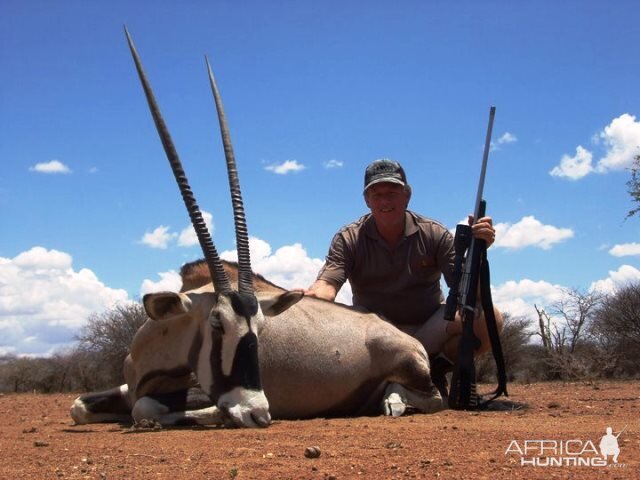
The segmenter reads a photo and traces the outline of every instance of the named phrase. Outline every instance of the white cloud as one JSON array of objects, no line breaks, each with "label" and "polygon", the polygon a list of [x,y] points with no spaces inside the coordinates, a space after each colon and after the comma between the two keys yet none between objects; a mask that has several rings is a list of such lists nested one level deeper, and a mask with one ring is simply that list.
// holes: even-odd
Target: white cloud
[{"label": "white cloud", "polygon": [[502,145],[513,143],[517,142],[517,137],[513,134],[509,132],[505,132],[503,135],[498,138],[495,142],[491,142],[491,146],[490,144],[492,150],[499,150]]},{"label": "white cloud", "polygon": [[146,295],[144,294],[168,291],[173,292],[179,292],[182,285],[181,277],[178,272],[172,270],[167,272],[159,272],[160,280],[156,281],[145,279],[140,288],[140,296]]},{"label": "white cloud", "polygon": [[29,170],[33,172],[48,174],[67,174],[72,173],[71,169],[67,166],[61,162],[57,160],[52,160],[48,162],[38,163],[34,166],[30,167]]},{"label": "white cloud", "polygon": [[504,144],[513,143],[517,142],[517,137],[513,134],[509,132],[505,132],[497,141],[498,144]]},{"label": "white cloud", "polygon": [[617,257],[628,256],[640,256],[640,243],[628,243],[626,244],[622,244],[616,245],[609,250],[609,254]]},{"label": "white cloud", "polygon": [[307,168],[302,164],[298,163],[297,160],[287,160],[280,164],[274,164],[266,166],[265,170],[281,175],[285,175],[291,172],[298,172]]},{"label": "white cloud", "polygon": [[71,255],[37,246],[12,258],[0,258],[0,352],[39,355],[50,353],[56,348],[70,344],[80,328],[85,325],[88,317],[93,313],[99,313],[118,303],[128,302],[128,294],[123,290],[109,288],[101,282],[90,269],[73,270]]},{"label": "white cloud", "polygon": [[592,291],[598,291],[607,294],[613,293],[619,288],[634,282],[640,282],[640,270],[630,265],[621,265],[617,271],[609,271],[609,276],[605,279],[596,281],[592,283],[589,290]]},{"label": "white cloud", "polygon": [[[250,250],[252,269],[274,283],[284,288],[306,288],[313,282],[323,262],[319,259],[310,258],[301,244],[297,243],[279,248],[274,252],[268,243],[256,237],[250,237]],[[222,252],[221,258],[232,261],[237,261],[237,250]]]},{"label": "white cloud", "polygon": [[[305,249],[298,243],[281,247],[274,252],[268,242],[256,237],[250,237],[249,242],[252,267],[253,271],[264,276],[268,280],[286,289],[300,288],[305,289],[315,281],[317,274],[324,262],[320,259],[309,257]],[[141,295],[148,293],[160,291],[178,291],[181,287],[181,281],[178,273],[174,271],[159,273],[160,281],[144,280],[141,287]],[[349,305],[352,303],[352,294],[350,285],[347,281],[338,294],[336,301]],[[225,260],[232,261],[237,261],[237,250],[228,250],[221,253],[220,257]]]},{"label": "white cloud", "polygon": [[[146,232],[139,242],[152,248],[163,249],[167,249],[173,241],[177,239],[176,244],[181,247],[191,247],[200,244],[192,224],[191,224],[182,229],[180,233],[171,232],[169,226],[162,225],[156,228],[151,232]],[[214,227],[212,214],[202,209],[201,213],[210,235],[213,236]]]},{"label": "white cloud", "polygon": [[525,216],[518,222],[514,224],[506,223],[499,223],[495,226],[496,232],[496,241],[493,246],[512,249],[521,249],[527,247],[538,247],[547,250],[556,244],[573,237],[575,232],[568,228],[560,228],[550,225],[544,225],[533,216]]},{"label": "white cloud", "polygon": [[609,171],[624,170],[632,165],[635,157],[640,153],[640,121],[636,121],[636,116],[625,113],[615,119],[599,133],[592,138],[592,143],[603,144],[606,150],[604,156],[593,167],[593,153],[582,146],[576,147],[576,156],[563,155],[559,165],[553,168],[549,173],[553,176],[577,180],[591,173],[595,172],[603,174]]},{"label": "white cloud", "polygon": [[598,162],[597,168],[598,172],[604,173],[610,170],[623,170],[631,166],[635,156],[640,153],[640,121],[636,121],[636,117],[626,113],[615,119],[601,132],[599,136],[608,148],[606,155]]},{"label": "white cloud", "polygon": [[40,271],[65,270],[71,267],[72,260],[70,254],[55,250],[47,250],[41,247],[35,247],[30,250],[21,253],[12,260],[13,264],[23,269],[31,270],[36,269]]},{"label": "white cloud", "polygon": [[323,163],[323,166],[328,169],[335,168],[340,168],[344,166],[344,162],[334,159],[329,160]]},{"label": "white cloud", "polygon": [[[199,244],[196,233],[192,225],[187,225],[181,232],[178,237],[178,245],[184,247],[189,247],[194,246]],[[212,214],[206,211],[202,210],[201,213],[206,225],[210,235],[213,236],[213,219]]]},{"label": "white cloud", "polygon": [[508,312],[513,316],[521,316],[534,320],[538,318],[535,309],[535,305],[542,307],[561,299],[564,294],[562,286],[552,284],[543,280],[535,281],[528,279],[524,279],[519,281],[508,281],[497,287],[492,288],[493,301],[497,308],[503,311]]},{"label": "white cloud", "polygon": [[[320,269],[324,263],[321,259],[309,257],[303,246],[298,243],[281,247],[274,252],[269,244],[265,241],[256,237],[250,237],[249,241],[252,269],[270,281],[286,289],[301,288],[306,289],[314,282]],[[346,304],[352,304],[352,294],[350,285],[348,281],[339,291],[336,301]],[[237,261],[237,250],[225,251],[220,255],[224,260]]]},{"label": "white cloud", "polygon": [[170,227],[161,225],[155,229],[151,232],[146,232],[143,236],[140,242],[152,248],[163,249],[167,249],[168,245],[171,240],[177,236],[177,234],[169,232]]},{"label": "white cloud", "polygon": [[560,165],[555,167],[549,172],[551,176],[566,178],[573,180],[577,180],[594,171],[592,164],[593,154],[581,146],[576,147],[576,155],[572,157],[568,155],[564,155],[560,161]]}]

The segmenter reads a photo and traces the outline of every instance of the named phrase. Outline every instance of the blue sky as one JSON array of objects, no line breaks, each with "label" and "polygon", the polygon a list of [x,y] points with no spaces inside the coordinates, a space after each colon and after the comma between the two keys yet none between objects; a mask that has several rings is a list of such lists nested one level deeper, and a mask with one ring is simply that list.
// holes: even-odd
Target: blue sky
[{"label": "blue sky", "polygon": [[222,150],[203,57],[209,55],[225,104],[241,176],[255,269],[287,287],[306,286],[312,281],[336,229],[367,212],[361,195],[364,167],[375,158],[390,157],[402,162],[414,190],[411,208],[452,228],[472,211],[490,105],[497,107],[485,196],[498,229],[498,239],[490,254],[496,303],[515,314],[535,317],[534,303],[542,306],[558,298],[565,287],[612,289],[640,278],[640,219],[623,220],[632,205],[625,186],[633,156],[640,153],[640,65],[632,54],[637,43],[638,2],[550,1],[523,2],[357,1],[223,1],[57,2],[0,0],[0,225],[0,353],[43,355],[69,343],[91,314],[154,289],[176,288],[179,265],[201,256],[189,233],[188,219],[149,114],[122,29],[125,23],[131,32],[201,207],[211,215],[216,248],[231,257],[234,243]]}]

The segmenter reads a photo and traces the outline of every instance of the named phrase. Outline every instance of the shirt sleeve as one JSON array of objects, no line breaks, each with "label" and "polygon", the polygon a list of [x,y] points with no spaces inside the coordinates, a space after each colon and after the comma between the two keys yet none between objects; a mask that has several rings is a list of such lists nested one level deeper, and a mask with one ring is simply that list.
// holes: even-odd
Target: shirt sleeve
[{"label": "shirt sleeve", "polygon": [[347,244],[340,231],[334,237],[331,243],[325,262],[318,275],[317,279],[326,281],[334,285],[339,290],[346,281],[348,277],[348,272],[349,256]]},{"label": "shirt sleeve", "polygon": [[437,258],[438,266],[444,277],[446,284],[451,288],[454,283],[454,270],[455,258],[454,239],[452,234],[445,228],[443,228],[442,234],[438,243],[437,254]]}]

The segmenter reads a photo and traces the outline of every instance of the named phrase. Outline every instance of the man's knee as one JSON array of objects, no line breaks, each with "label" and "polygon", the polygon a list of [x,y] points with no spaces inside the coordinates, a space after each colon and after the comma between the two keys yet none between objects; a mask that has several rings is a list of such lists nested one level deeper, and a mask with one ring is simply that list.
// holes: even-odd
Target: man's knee
[{"label": "man's knee", "polygon": [[[475,323],[475,327],[474,330],[481,343],[480,347],[476,350],[476,354],[480,354],[489,351],[491,348],[491,344],[486,321],[486,315],[483,311]],[[502,314],[498,309],[494,307],[494,314],[498,333],[502,332],[504,321]]]}]

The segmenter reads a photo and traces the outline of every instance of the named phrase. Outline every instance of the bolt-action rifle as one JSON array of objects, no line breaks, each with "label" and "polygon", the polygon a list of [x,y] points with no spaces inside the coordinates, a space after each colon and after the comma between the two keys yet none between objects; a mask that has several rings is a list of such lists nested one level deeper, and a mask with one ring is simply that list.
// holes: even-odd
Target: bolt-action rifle
[{"label": "bolt-action rifle", "polygon": [[[449,398],[449,407],[455,409],[479,409],[501,395],[507,396],[505,366],[491,296],[489,266],[487,259],[487,246],[485,241],[473,238],[471,225],[457,225],[454,241],[455,254],[454,273],[454,282],[450,289],[446,304],[444,318],[453,321],[457,310],[462,320],[462,331],[457,358],[454,365]],[[483,309],[497,370],[498,386],[488,399],[482,401],[477,392],[474,353],[481,343],[474,333],[474,321]],[[486,202],[482,199],[495,112],[493,105],[490,109],[489,123],[486,136],[479,184],[476,199],[473,223],[486,215]],[[477,298],[480,291],[481,301]],[[478,302],[482,307],[481,311],[478,307]]]}]

